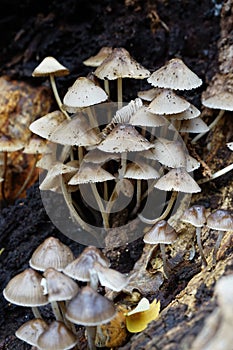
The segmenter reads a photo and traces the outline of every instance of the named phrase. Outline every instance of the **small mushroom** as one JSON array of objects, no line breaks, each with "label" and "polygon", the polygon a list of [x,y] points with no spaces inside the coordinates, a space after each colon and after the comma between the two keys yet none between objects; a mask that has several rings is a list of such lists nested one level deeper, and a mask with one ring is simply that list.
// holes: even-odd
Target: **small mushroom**
[{"label": "small mushroom", "polygon": [[118,292],[122,290],[127,285],[129,281],[127,277],[121,273],[115,270],[108,267],[104,266],[98,262],[94,262],[93,266],[96,272],[101,285],[110,289]]},{"label": "small mushroom", "polygon": [[83,62],[84,65],[92,67],[98,67],[112,52],[112,47],[108,47],[104,46],[106,47],[102,47],[96,55],[90,57],[84,61]]},{"label": "small mushroom", "polygon": [[224,235],[227,231],[233,231],[233,217],[231,213],[227,210],[222,209],[218,209],[212,213],[207,217],[206,226],[211,229],[216,230],[217,230],[218,237],[214,248],[213,255],[213,265],[217,264],[216,263],[218,250],[221,244],[222,239]]},{"label": "small mushroom", "polygon": [[22,325],[15,333],[16,337],[26,342],[31,345],[36,346],[37,344],[37,340],[40,334],[44,332],[47,329],[48,325],[43,319],[39,318],[35,318],[35,319],[30,320]]},{"label": "small mushroom", "polygon": [[148,111],[152,113],[161,115],[165,114],[180,113],[186,110],[190,107],[190,103],[183,98],[174,93],[173,91],[168,89],[164,89],[161,93],[156,96],[151,102],[148,107]]},{"label": "small mushroom", "polygon": [[206,221],[206,210],[204,206],[200,205],[195,205],[185,210],[181,218],[181,221],[192,224],[196,229],[196,234],[197,242],[202,261],[205,267],[206,265],[207,267],[207,262],[204,254],[202,245],[201,240],[201,228],[205,225]]}]

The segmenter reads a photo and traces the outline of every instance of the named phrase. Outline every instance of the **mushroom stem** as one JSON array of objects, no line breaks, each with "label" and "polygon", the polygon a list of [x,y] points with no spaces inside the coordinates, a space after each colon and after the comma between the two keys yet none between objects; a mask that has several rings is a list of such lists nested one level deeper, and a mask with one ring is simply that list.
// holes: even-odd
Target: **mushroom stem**
[{"label": "mushroom stem", "polygon": [[139,214],[138,216],[142,222],[146,223],[147,224],[156,224],[158,221],[163,220],[167,217],[170,212],[175,201],[177,196],[177,192],[175,191],[173,191],[171,197],[165,210],[161,216],[155,219],[149,220],[151,219],[146,219],[143,215]]},{"label": "mushroom stem", "polygon": [[141,180],[139,179],[137,179],[136,186],[136,204],[133,210],[132,215],[136,214],[140,206],[141,202]]},{"label": "mushroom stem", "polygon": [[64,301],[58,301],[59,309],[61,310],[62,318],[63,316],[63,321],[69,329],[71,329],[74,334],[76,334],[76,329],[74,324],[68,320],[65,316],[66,310],[66,306]]},{"label": "mushroom stem", "polygon": [[5,180],[1,182],[1,192],[2,198],[5,204],[7,204],[7,201],[5,191],[5,186],[7,171],[7,164],[8,154],[7,152],[3,152],[3,158],[4,156],[3,163],[3,171],[2,178]]},{"label": "mushroom stem", "polygon": [[80,165],[83,159],[83,147],[82,146],[78,146],[78,157],[79,163]]},{"label": "mushroom stem", "polygon": [[40,312],[38,308],[39,307],[33,306],[35,307],[31,307],[33,314],[35,318],[39,318],[42,319],[41,313]]},{"label": "mushroom stem", "polygon": [[96,350],[95,342],[96,334],[96,326],[86,326],[87,336],[89,350]]},{"label": "mushroom stem", "polygon": [[67,118],[67,119],[71,119],[70,118],[67,112],[63,110],[62,105],[62,103],[60,97],[58,93],[56,84],[54,75],[52,74],[50,74],[50,81],[53,92],[55,98],[59,108],[62,112]]},{"label": "mushroom stem", "polygon": [[127,164],[127,152],[122,152],[121,157],[121,166],[118,172],[119,172],[119,179],[125,178],[124,177],[125,173]]},{"label": "mushroom stem", "polygon": [[158,244],[160,245],[160,249],[163,262],[163,267],[164,273],[166,278],[168,278],[169,274],[167,261],[165,249],[165,244],[163,243]]},{"label": "mushroom stem", "polygon": [[198,180],[197,182],[198,184],[202,184],[213,180],[219,177],[232,170],[233,170],[233,163],[231,163],[231,164],[224,168],[220,170],[213,174],[210,178],[206,178]]},{"label": "mushroom stem", "polygon": [[201,227],[196,227],[196,237],[199,250],[199,251],[201,258],[202,261],[205,267],[207,266],[207,262],[204,254],[202,245],[201,240]]},{"label": "mushroom stem", "polygon": [[101,199],[96,187],[96,184],[92,183],[90,183],[91,187],[93,193],[97,203],[102,216],[103,221],[103,225],[105,229],[109,228],[109,225],[108,216],[105,210]]},{"label": "mushroom stem", "polygon": [[109,86],[109,82],[106,78],[106,80],[104,80],[104,87],[105,91],[109,98],[110,98],[110,91]]},{"label": "mushroom stem", "polygon": [[34,162],[25,180],[23,184],[15,196],[15,198],[16,200],[25,189],[31,179],[37,164],[38,158],[39,155],[37,153],[35,156]]},{"label": "mushroom stem", "polygon": [[199,134],[195,137],[193,139],[191,142],[193,144],[195,143],[210,130],[216,125],[223,116],[225,112],[225,110],[220,110],[219,114],[218,115],[214,120],[209,126],[209,130],[205,132]]},{"label": "mushroom stem", "polygon": [[55,317],[57,321],[62,321],[63,323],[63,318],[61,313],[57,302],[56,301],[52,301],[51,304],[52,310]]},{"label": "mushroom stem", "polygon": [[222,239],[225,233],[224,231],[219,230],[218,232],[218,236],[214,249],[213,253],[213,257],[212,264],[215,265],[216,265],[217,258],[217,254],[218,250],[220,247]]},{"label": "mushroom stem", "polygon": [[117,80],[117,92],[118,104],[118,108],[121,108],[122,106],[123,97],[122,88],[122,79],[120,76]]}]

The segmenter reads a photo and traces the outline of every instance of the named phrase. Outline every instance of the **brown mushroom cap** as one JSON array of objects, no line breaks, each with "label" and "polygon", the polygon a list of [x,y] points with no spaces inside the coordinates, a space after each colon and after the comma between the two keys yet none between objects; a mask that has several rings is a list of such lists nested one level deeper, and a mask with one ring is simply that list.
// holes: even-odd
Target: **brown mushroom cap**
[{"label": "brown mushroom cap", "polygon": [[95,71],[94,73],[99,79],[106,80],[104,79],[113,80],[120,78],[128,78],[143,79],[150,76],[150,72],[133,59],[130,55],[128,51],[123,48],[115,48],[113,51],[102,63]]},{"label": "brown mushroom cap", "polygon": [[156,87],[173,89],[176,90],[188,90],[193,89],[198,87],[202,84],[202,80],[193,72],[186,66],[182,60],[177,58],[173,58],[167,62],[164,66],[154,72],[148,79],[149,83]]},{"label": "brown mushroom cap", "polygon": [[52,267],[57,270],[61,270],[70,263],[74,259],[73,254],[69,247],[64,244],[58,239],[53,237],[49,237],[41,244],[37,248],[32,255],[31,259],[30,259],[29,263],[31,267],[37,270],[45,271],[47,268]]},{"label": "brown mushroom cap", "polygon": [[[43,275],[45,278],[45,288],[44,293],[48,295],[48,300],[49,302],[58,301],[69,300],[77,294],[79,290],[79,288],[76,282],[75,282],[69,277],[58,271],[53,268],[49,268],[44,271]],[[43,282],[42,285],[44,286]]]},{"label": "brown mushroom cap", "polygon": [[57,61],[54,57],[50,56],[49,56],[45,58],[44,58],[42,62],[35,68],[32,74],[33,77],[38,77],[47,76],[51,74],[55,76],[64,76],[68,74],[69,74],[69,70],[64,66]]},{"label": "brown mushroom cap", "polygon": [[48,325],[44,320],[40,318],[35,318],[37,319],[33,319],[23,324],[15,333],[15,334],[19,339],[24,341],[31,345],[32,345],[36,346],[38,338],[40,335],[42,333],[47,329]]},{"label": "brown mushroom cap", "polygon": [[78,340],[76,336],[72,333],[70,329],[66,327],[64,323],[59,321],[53,321],[43,333],[38,337],[37,346],[42,350],[67,350],[72,348],[76,345]]},{"label": "brown mushroom cap", "polygon": [[170,244],[176,240],[177,238],[177,234],[173,227],[169,225],[167,221],[163,220],[161,220],[152,226],[152,227],[145,235],[143,239],[144,242],[150,244],[160,244],[158,243],[166,244]]},{"label": "brown mushroom cap", "polygon": [[42,276],[37,272],[30,268],[29,268],[12,278],[7,285],[3,292],[5,299],[14,304],[18,305],[31,307],[35,306],[39,306],[46,305],[48,302],[47,297],[43,293],[43,289],[41,285]]},{"label": "brown mushroom cap", "polygon": [[195,205],[185,210],[181,218],[181,221],[192,224],[193,226],[197,227],[201,227],[205,224],[206,220],[206,210],[204,206],[200,205]]},{"label": "brown mushroom cap", "polygon": [[206,225],[211,229],[222,231],[233,231],[233,217],[229,211],[227,210],[221,209],[219,209],[215,211],[208,216],[207,219]]},{"label": "brown mushroom cap", "polygon": [[70,321],[76,324],[80,324],[86,326],[95,326],[109,322],[116,314],[116,310],[113,302],[109,300],[105,297],[99,294],[90,287],[86,286],[72,299],[69,302],[67,306],[66,318]]},{"label": "brown mushroom cap", "polygon": [[84,65],[92,67],[97,67],[111,54],[113,50],[112,47],[102,47],[96,55],[90,57],[84,61],[83,62]]},{"label": "brown mushroom cap", "polygon": [[190,103],[183,98],[174,93],[173,91],[168,89],[164,89],[163,91],[152,100],[148,107],[148,109],[151,113],[160,114],[171,114],[180,113],[186,110],[190,107]]}]

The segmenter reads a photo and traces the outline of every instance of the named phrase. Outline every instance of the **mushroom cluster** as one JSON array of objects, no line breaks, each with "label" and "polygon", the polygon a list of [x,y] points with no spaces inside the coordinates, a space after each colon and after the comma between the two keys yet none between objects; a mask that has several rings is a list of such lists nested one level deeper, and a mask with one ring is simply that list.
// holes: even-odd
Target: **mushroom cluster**
[{"label": "mushroom cluster", "polygon": [[[15,333],[18,338],[42,350],[62,350],[74,348],[78,342],[77,329],[75,325],[85,326],[86,330],[89,349],[94,350],[100,342],[101,326],[111,321],[115,317],[119,317],[119,310],[113,301],[98,292],[100,286],[119,292],[128,284],[128,277],[109,267],[109,261],[100,250],[93,246],[88,247],[75,259],[70,248],[54,237],[49,237],[35,250],[29,262],[28,268],[11,279],[3,291],[4,299],[14,304],[32,308],[34,318],[22,325]],[[43,307],[48,304],[51,306],[55,319],[46,322],[43,318]],[[122,334],[123,341],[127,335],[126,326],[122,327],[122,321],[120,327]],[[82,282],[79,286],[77,282]],[[96,335],[98,330],[98,338]]]}]

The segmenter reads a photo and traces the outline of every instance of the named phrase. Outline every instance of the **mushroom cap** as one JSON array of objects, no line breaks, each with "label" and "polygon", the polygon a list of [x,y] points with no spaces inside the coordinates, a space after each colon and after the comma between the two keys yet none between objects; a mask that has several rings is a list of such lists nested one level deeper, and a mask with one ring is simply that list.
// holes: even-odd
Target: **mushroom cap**
[{"label": "mushroom cap", "polygon": [[109,322],[116,314],[116,310],[113,302],[103,296],[99,294],[90,287],[86,286],[72,299],[68,302],[66,314],[66,318],[73,323],[82,325],[87,326],[95,326]]},{"label": "mushroom cap", "polygon": [[69,247],[64,244],[58,239],[53,237],[48,237],[43,243],[39,245],[33,253],[29,263],[31,267],[37,270],[44,271],[48,268],[52,267],[59,271],[69,264],[74,258],[73,254]]},{"label": "mushroom cap", "polygon": [[216,109],[226,110],[233,111],[233,93],[225,91],[209,97],[205,99],[204,95],[203,94],[202,100],[202,104],[206,107]]},{"label": "mushroom cap", "polygon": [[120,154],[114,153],[105,152],[98,149],[94,149],[90,151],[84,156],[83,161],[88,163],[90,162],[96,164],[103,164],[111,160],[119,160],[120,158]]},{"label": "mushroom cap", "polygon": [[148,79],[149,83],[156,87],[173,89],[176,90],[188,90],[193,89],[198,87],[202,84],[202,80],[193,72],[187,67],[181,59],[177,58],[173,58],[167,62],[164,66],[155,71]]},{"label": "mushroom cap", "polygon": [[182,123],[181,127],[179,131],[182,132],[199,133],[205,132],[209,131],[209,127],[207,125],[201,118],[197,117],[196,118],[182,121]]},{"label": "mushroom cap", "polygon": [[38,77],[47,76],[51,74],[55,76],[64,76],[69,74],[69,70],[64,66],[57,61],[54,57],[50,56],[49,56],[45,58],[44,58],[42,62],[35,68],[32,74],[33,77]]},{"label": "mushroom cap", "polygon": [[160,244],[158,243],[166,244],[170,244],[176,240],[177,238],[177,234],[173,227],[169,225],[167,221],[163,220],[161,220],[152,226],[152,227],[144,236],[143,240],[145,243],[152,244]]},{"label": "mushroom cap", "polygon": [[77,173],[72,176],[68,183],[70,185],[74,185],[92,183],[102,182],[112,180],[116,179],[115,178],[112,174],[105,170],[99,165],[98,164],[86,163],[82,163],[81,167],[79,169]]},{"label": "mushroom cap", "polygon": [[146,150],[154,146],[145,138],[140,134],[138,132],[132,125],[126,124],[118,124],[110,133],[97,147],[99,149],[105,152],[120,153],[136,151],[141,151]]},{"label": "mushroom cap", "polygon": [[190,176],[184,168],[176,168],[171,170],[166,174],[160,178],[158,180],[154,187],[155,187],[161,190],[170,191],[175,191],[187,193],[196,193],[201,191],[201,189],[194,179]]},{"label": "mushroom cap", "polygon": [[15,334],[19,339],[24,341],[31,345],[36,346],[38,338],[40,335],[42,333],[47,329],[48,325],[44,320],[40,318],[38,318],[30,320],[22,325],[15,333]]},{"label": "mushroom cap", "polygon": [[175,113],[166,115],[166,117],[172,120],[172,119],[179,120],[187,120],[199,117],[201,113],[194,105],[190,104],[189,108],[182,112],[174,114]]},{"label": "mushroom cap", "polygon": [[162,126],[167,125],[168,122],[167,121],[163,116],[156,114],[150,112],[146,106],[143,106],[135,113],[130,117],[130,124],[136,126],[134,125],[143,126],[154,127],[158,127]]},{"label": "mushroom cap", "polygon": [[150,102],[160,93],[162,92],[162,89],[160,88],[150,88],[152,89],[141,91],[139,91],[137,95],[139,95],[137,96],[143,100]]},{"label": "mushroom cap", "polygon": [[94,73],[98,78],[103,80],[107,79],[110,80],[114,80],[120,78],[126,78],[143,79],[150,76],[150,72],[137,62],[131,57],[128,51],[123,48],[115,48],[112,52],[102,63],[94,72]]},{"label": "mushroom cap", "polygon": [[109,262],[108,260],[103,254],[100,250],[93,246],[90,246],[85,248],[78,258],[74,260],[64,268],[63,273],[74,279],[85,282],[89,282],[90,280],[90,270],[94,268],[93,267],[94,262],[98,262],[102,265],[107,267],[109,266]]},{"label": "mushroom cap", "polygon": [[92,67],[97,67],[111,54],[113,50],[112,47],[108,47],[104,46],[106,47],[102,47],[96,55],[90,57],[84,61],[83,62],[84,65]]},{"label": "mushroom cap", "polygon": [[73,115],[72,120],[65,120],[60,123],[51,133],[48,137],[50,141],[64,145],[79,146],[92,146],[98,144],[101,140],[94,129],[91,128],[88,123],[86,118],[80,113],[78,113]]},{"label": "mushroom cap", "polygon": [[181,221],[192,224],[193,226],[197,227],[201,227],[205,224],[206,220],[206,210],[204,206],[200,205],[195,205],[185,210],[181,218]]},{"label": "mushroom cap", "polygon": [[222,231],[233,231],[233,217],[231,213],[227,210],[221,209],[219,209],[215,211],[208,216],[207,219],[206,225],[211,229]]},{"label": "mushroom cap", "polygon": [[119,292],[128,284],[129,280],[126,276],[119,272],[115,270],[102,265],[98,262],[94,262],[94,269],[96,272],[101,285],[105,287],[110,288],[111,290]]},{"label": "mushroom cap", "polygon": [[89,79],[85,77],[79,77],[74,83],[68,90],[64,97],[63,102],[63,108],[66,110],[70,108],[77,108],[77,109],[86,107],[94,105],[107,100],[108,96],[104,90]]},{"label": "mushroom cap", "polygon": [[14,152],[23,149],[23,148],[25,145],[25,143],[20,140],[14,139],[13,139],[10,137],[3,135],[1,135],[0,138],[0,152]]},{"label": "mushroom cap", "polygon": [[43,293],[43,289],[41,285],[42,276],[37,272],[30,268],[28,268],[22,272],[11,279],[7,285],[3,292],[5,299],[14,304],[18,305],[31,307],[35,306],[39,306],[46,305],[48,302],[47,297]]},{"label": "mushroom cap", "polygon": [[233,151],[233,142],[228,142],[230,143],[227,143],[228,148]]},{"label": "mushroom cap", "polygon": [[200,161],[199,163],[196,159],[189,155],[187,155],[186,160],[186,168],[187,172],[191,172],[199,168],[200,166]]},{"label": "mushroom cap", "polygon": [[53,321],[43,333],[38,337],[37,346],[42,350],[67,350],[72,348],[76,345],[78,340],[75,334],[72,333],[70,329],[66,327],[66,326],[63,322],[59,321]]},{"label": "mushroom cap", "polygon": [[71,299],[78,293],[79,289],[77,283],[67,276],[53,268],[48,268],[44,271],[43,275],[45,278],[45,288],[44,292],[48,295],[48,300],[49,302],[58,301],[69,300]]},{"label": "mushroom cap", "polygon": [[151,113],[160,114],[171,114],[180,113],[186,110],[190,107],[190,103],[183,98],[174,93],[173,91],[168,89],[164,89],[163,91],[152,100],[148,107],[148,109]]},{"label": "mushroom cap", "polygon": [[47,154],[52,152],[51,148],[48,144],[46,140],[33,136],[35,137],[30,138],[29,142],[26,144],[23,150],[23,153],[32,154]]},{"label": "mushroom cap", "polygon": [[154,148],[150,151],[154,154],[154,159],[158,160],[161,164],[165,165],[172,168],[186,167],[186,153],[184,148],[184,144],[177,140],[174,141],[160,137],[158,137],[154,142]]},{"label": "mushroom cap", "polygon": [[160,175],[156,169],[145,162],[141,160],[138,160],[137,163],[130,163],[127,165],[124,177],[130,179],[140,179],[142,180],[155,179],[160,177]]},{"label": "mushroom cap", "polygon": [[30,124],[29,129],[34,133],[44,138],[49,139],[52,133],[66,118],[64,114],[60,111],[54,111],[50,113],[49,113],[42,117],[36,120],[32,123]]}]

